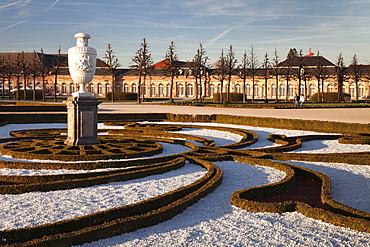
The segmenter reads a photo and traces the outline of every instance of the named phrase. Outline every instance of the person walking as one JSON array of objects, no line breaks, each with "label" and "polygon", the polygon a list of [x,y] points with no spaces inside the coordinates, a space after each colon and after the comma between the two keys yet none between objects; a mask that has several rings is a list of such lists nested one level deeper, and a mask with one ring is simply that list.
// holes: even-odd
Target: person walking
[{"label": "person walking", "polygon": [[305,98],[303,94],[301,94],[299,98],[300,108],[301,109],[303,109],[304,105],[303,105],[305,101]]},{"label": "person walking", "polygon": [[299,105],[300,97],[297,93],[294,98],[294,109],[298,109]]}]

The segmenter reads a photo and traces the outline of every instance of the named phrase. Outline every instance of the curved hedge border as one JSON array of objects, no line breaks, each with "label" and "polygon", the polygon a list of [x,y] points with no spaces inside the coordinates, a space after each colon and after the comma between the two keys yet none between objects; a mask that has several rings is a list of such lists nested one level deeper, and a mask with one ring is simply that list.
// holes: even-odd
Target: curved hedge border
[{"label": "curved hedge border", "polygon": [[57,244],[59,246],[67,246],[86,243],[100,239],[110,237],[160,223],[173,217],[181,212],[215,189],[221,183],[222,175],[222,170],[211,162],[197,159],[190,156],[186,158],[191,162],[202,166],[207,169],[207,173],[200,179],[188,185],[167,193],[130,205],[103,211],[69,220],[33,227],[18,229],[1,231],[0,236],[2,237],[4,246],[49,246]]},{"label": "curved hedge border", "polygon": [[0,186],[0,194],[18,194],[37,191],[47,191],[62,190],[85,187],[108,183],[124,181],[130,180],[167,172],[176,169],[178,169],[185,165],[185,159],[178,157],[171,160],[153,164],[148,164],[140,166],[123,169],[97,172],[79,173],[72,174],[54,175],[26,176],[0,175],[0,182],[3,186]]},{"label": "curved hedge border", "polygon": [[[324,174],[308,169],[296,166],[290,164],[273,161],[249,158],[237,157],[233,158],[240,162],[267,166],[284,171],[288,175],[282,180],[272,184],[248,188],[233,192],[230,198],[231,203],[235,206],[254,212],[271,212],[280,213],[294,211],[300,212],[308,217],[324,221],[335,225],[348,227],[356,230],[370,233],[370,213],[364,212],[339,203],[331,197],[330,178]],[[270,203],[257,201],[260,199],[279,194],[291,189],[294,183],[295,177],[299,175],[318,182],[321,184],[321,201],[325,208],[316,208],[299,201],[290,201]]]}]

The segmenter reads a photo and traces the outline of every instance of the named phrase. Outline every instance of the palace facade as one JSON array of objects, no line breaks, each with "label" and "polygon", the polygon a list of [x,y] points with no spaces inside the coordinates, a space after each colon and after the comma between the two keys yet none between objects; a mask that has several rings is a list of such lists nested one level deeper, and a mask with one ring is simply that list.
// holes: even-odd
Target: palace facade
[{"label": "palace facade", "polygon": [[[285,60],[276,67],[280,71],[277,78],[271,72],[271,68],[268,75],[263,68],[256,69],[254,78],[249,74],[245,82],[245,91],[247,98],[262,99],[273,99],[288,100],[293,99],[295,94],[299,93],[303,94],[308,98],[317,92],[338,92],[338,86],[336,72],[336,66],[324,57],[310,56],[304,58],[304,64],[301,57],[295,57]],[[0,92],[10,92],[15,89],[23,89],[26,84],[28,90],[43,90],[48,95],[70,96],[74,92],[79,90],[69,75],[67,54],[60,54],[59,67],[57,73],[55,66],[58,56],[57,54],[27,53],[12,53],[0,53],[1,76],[0,81]],[[190,62],[179,62],[180,67],[178,76],[174,80],[173,97],[195,98],[198,91],[198,97],[211,98],[216,93],[222,92],[227,92],[230,87],[230,92],[243,93],[244,81],[236,74],[232,76],[230,85],[226,79],[222,83],[217,79],[217,69],[207,69],[202,79],[201,83],[197,83],[191,72]],[[146,76],[143,91],[145,97],[159,97],[168,98],[171,90],[170,78],[165,76],[163,69],[163,60],[153,65],[151,73]],[[351,66],[346,68],[346,74],[343,84],[343,92],[350,94],[352,98],[365,99],[370,96],[370,67],[366,65],[359,65],[360,74],[357,84],[351,74]],[[111,74],[106,70],[105,62],[97,58],[97,67],[95,77],[86,89],[97,97],[105,97],[106,93],[112,90]],[[116,75],[115,92],[138,92],[138,76],[134,70],[128,69],[119,69]],[[44,77],[35,69],[37,64],[48,67],[44,72]],[[318,75],[317,66],[319,59],[322,66],[322,75]]]}]

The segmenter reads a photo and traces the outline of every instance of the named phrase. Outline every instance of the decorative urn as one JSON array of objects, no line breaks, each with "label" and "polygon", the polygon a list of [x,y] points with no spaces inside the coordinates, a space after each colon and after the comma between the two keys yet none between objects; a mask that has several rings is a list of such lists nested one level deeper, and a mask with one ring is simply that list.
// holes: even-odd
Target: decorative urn
[{"label": "decorative urn", "polygon": [[79,91],[72,94],[72,96],[77,97],[92,97],[92,94],[85,91],[85,85],[89,83],[93,78],[95,74],[96,65],[96,61],[97,51],[93,48],[88,46],[88,40],[90,37],[90,35],[85,33],[78,33],[73,36],[77,39],[76,46],[72,47],[68,49],[68,59],[69,71],[73,81],[79,85]]}]

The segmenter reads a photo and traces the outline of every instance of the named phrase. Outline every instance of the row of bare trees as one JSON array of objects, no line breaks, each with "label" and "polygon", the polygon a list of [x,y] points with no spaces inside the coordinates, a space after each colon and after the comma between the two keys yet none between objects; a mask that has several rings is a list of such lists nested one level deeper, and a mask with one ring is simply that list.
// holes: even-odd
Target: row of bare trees
[{"label": "row of bare trees", "polygon": [[[45,78],[50,75],[54,74],[54,89],[57,89],[57,84],[58,74],[60,73],[62,60],[60,47],[57,55],[51,57],[51,59],[47,59],[42,49],[38,54],[35,50],[32,54],[26,54],[25,52],[17,53],[15,58],[9,53],[0,57],[0,75],[2,84],[1,91],[2,99],[4,99],[6,92],[6,83],[8,86],[8,92],[10,89],[10,84],[12,84],[14,96],[17,99],[23,98],[23,100],[27,100],[27,95],[28,87],[31,83],[32,96],[32,100],[36,101],[37,78],[42,78],[42,82],[39,89],[42,93],[42,100],[45,101]],[[54,94],[54,101],[57,100],[55,92]],[[15,77],[15,83],[11,81]]]}]

